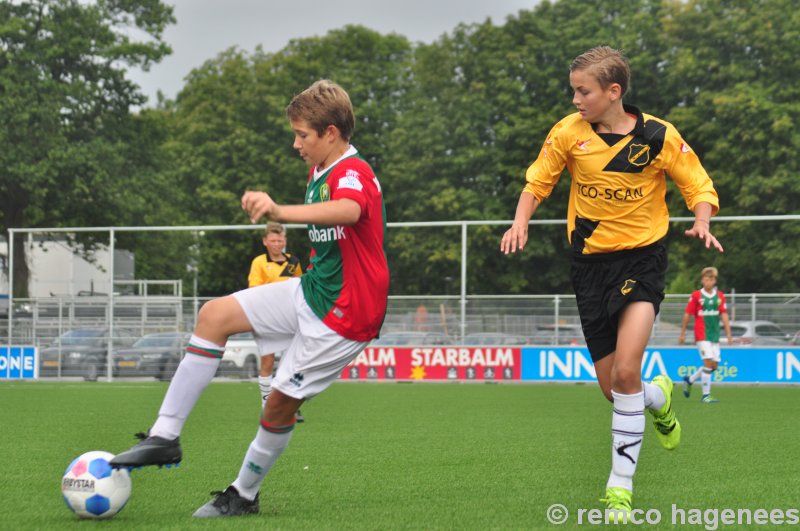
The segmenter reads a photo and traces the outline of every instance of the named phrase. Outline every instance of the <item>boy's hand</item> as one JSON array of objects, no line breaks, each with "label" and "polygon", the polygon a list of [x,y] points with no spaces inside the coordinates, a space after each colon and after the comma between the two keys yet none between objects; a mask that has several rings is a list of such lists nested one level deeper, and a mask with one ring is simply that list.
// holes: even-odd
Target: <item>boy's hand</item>
[{"label": "boy's hand", "polygon": [[517,249],[522,250],[527,242],[528,236],[528,228],[527,224],[521,225],[513,224],[511,228],[506,231],[502,237],[500,249],[503,254],[515,253]]},{"label": "boy's hand", "polygon": [[242,207],[249,217],[252,223],[257,223],[261,217],[265,217],[270,218],[275,212],[277,205],[266,192],[247,191],[243,195],[241,201]]},{"label": "boy's hand", "polygon": [[719,242],[710,231],[710,224],[708,220],[696,219],[692,228],[685,231],[685,236],[692,238],[697,238],[703,240],[706,248],[710,248],[713,245],[720,253],[725,251]]}]

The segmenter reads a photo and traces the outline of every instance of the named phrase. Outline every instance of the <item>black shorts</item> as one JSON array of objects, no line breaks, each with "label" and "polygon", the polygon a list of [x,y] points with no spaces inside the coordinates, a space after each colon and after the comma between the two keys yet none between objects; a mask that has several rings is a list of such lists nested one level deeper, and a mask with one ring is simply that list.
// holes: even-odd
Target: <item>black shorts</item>
[{"label": "black shorts", "polygon": [[590,255],[574,255],[572,259],[572,281],[583,331],[592,358],[595,363],[616,350],[617,333],[620,312],[626,304],[636,301],[652,302],[657,315],[664,296],[667,254],[662,241],[645,247],[609,253]]}]

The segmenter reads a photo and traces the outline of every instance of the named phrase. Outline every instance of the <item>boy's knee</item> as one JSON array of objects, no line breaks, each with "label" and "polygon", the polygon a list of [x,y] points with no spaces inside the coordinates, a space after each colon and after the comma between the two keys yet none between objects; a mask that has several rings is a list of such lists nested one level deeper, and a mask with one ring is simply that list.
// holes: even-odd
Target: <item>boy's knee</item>
[{"label": "boy's knee", "polygon": [[204,304],[200,309],[198,313],[197,319],[198,323],[213,324],[215,317],[218,312],[214,310],[216,308],[218,299],[214,299]]},{"label": "boy's knee", "polygon": [[638,393],[641,389],[641,376],[638,368],[625,366],[615,366],[613,373],[613,390],[627,394]]},{"label": "boy's knee", "polygon": [[614,379],[615,383],[622,384],[627,384],[634,383],[640,379],[639,371],[636,368],[624,366],[619,367],[615,367],[614,374]]},{"label": "boy's knee", "polygon": [[198,324],[209,325],[215,327],[219,327],[228,321],[229,317],[227,312],[229,301],[224,300],[228,297],[222,298],[214,299],[204,304],[200,309],[198,313]]}]

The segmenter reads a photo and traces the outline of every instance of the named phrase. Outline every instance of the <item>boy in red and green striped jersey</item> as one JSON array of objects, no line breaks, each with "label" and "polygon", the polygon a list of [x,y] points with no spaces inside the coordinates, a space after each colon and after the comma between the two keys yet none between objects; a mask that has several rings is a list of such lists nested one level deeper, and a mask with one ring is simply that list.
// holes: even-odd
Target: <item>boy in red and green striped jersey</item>
[{"label": "boy in red and green striped jersey", "polygon": [[285,351],[262,414],[260,426],[246,454],[236,480],[193,514],[197,517],[235,516],[259,512],[259,486],[289,442],[300,404],[326,389],[378,333],[386,313],[389,273],[384,249],[385,211],[380,184],[368,164],[349,142],[356,122],[348,94],[337,84],[322,79],[293,98],[286,111],[295,135],[294,147],[311,167],[304,204],[277,205],[267,193],[248,191],[242,196],[242,206],[254,224],[264,217],[278,222],[307,223],[312,246],[311,263],[302,277],[250,288],[210,302],[202,307],[188,353],[181,364],[171,383],[155,424],[137,445],[111,459],[114,467],[132,467],[178,463],[182,456],[178,438],[188,414],[217,369],[228,335],[252,330],[261,352]]},{"label": "boy in red and green striped jersey", "polygon": [[684,376],[684,397],[689,398],[691,391],[691,386],[700,378],[702,383],[702,403],[715,403],[719,401],[710,395],[711,376],[717,367],[720,360],[720,320],[724,326],[729,344],[733,341],[729,318],[725,304],[725,297],[722,291],[716,288],[718,272],[715,267],[705,267],[701,273],[702,289],[697,290],[692,293],[689,300],[682,320],[679,341],[680,345],[685,343],[685,333],[690,319],[694,317],[694,334],[696,343],[703,361],[703,366],[698,368],[691,376]]}]

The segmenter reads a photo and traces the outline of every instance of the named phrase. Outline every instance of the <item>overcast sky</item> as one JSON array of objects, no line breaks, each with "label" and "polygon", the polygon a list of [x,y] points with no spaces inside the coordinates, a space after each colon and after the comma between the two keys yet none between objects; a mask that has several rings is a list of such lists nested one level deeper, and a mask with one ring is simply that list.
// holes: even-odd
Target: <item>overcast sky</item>
[{"label": "overcast sky", "polygon": [[278,51],[294,38],[325,35],[331,29],[340,28],[348,24],[359,24],[384,34],[397,33],[405,36],[413,42],[431,42],[443,34],[451,31],[460,23],[482,22],[490,17],[494,24],[503,24],[509,15],[516,15],[520,9],[532,9],[538,0],[248,0],[166,0],[167,4],[175,5],[174,14],[178,22],[165,30],[164,39],[173,49],[173,53],[147,72],[131,71],[128,76],[138,84],[150,99],[149,104],[154,104],[156,92],[160,90],[169,98],[174,98],[182,87],[184,77],[194,68],[234,45],[250,53],[260,43],[266,52]]}]

